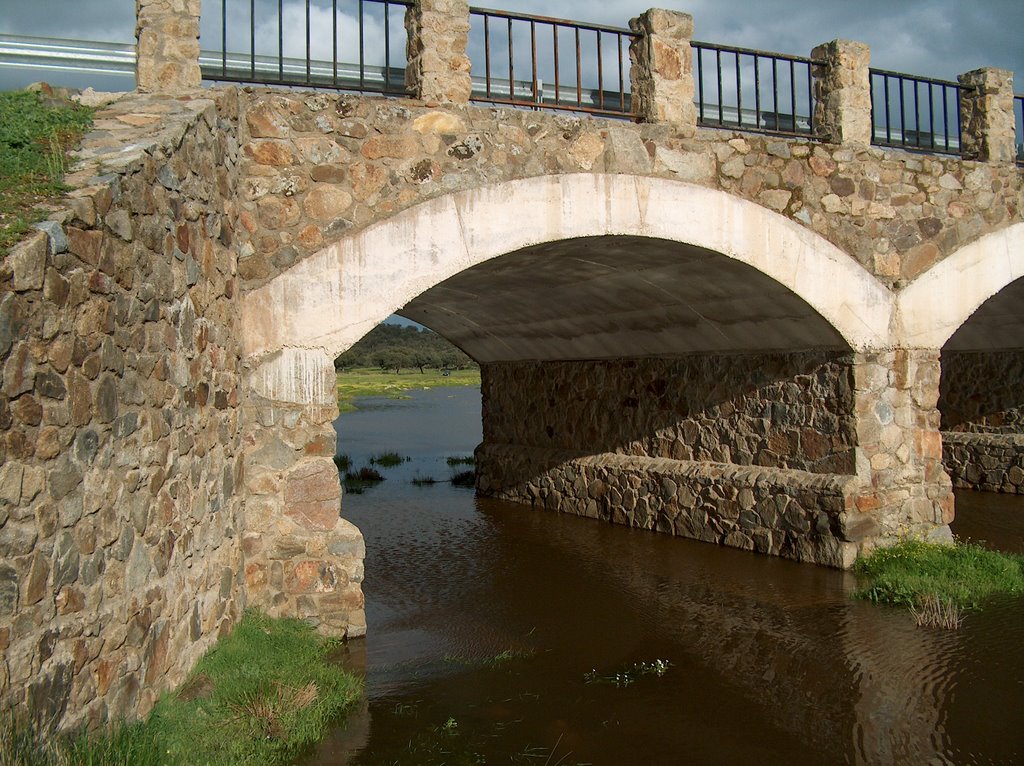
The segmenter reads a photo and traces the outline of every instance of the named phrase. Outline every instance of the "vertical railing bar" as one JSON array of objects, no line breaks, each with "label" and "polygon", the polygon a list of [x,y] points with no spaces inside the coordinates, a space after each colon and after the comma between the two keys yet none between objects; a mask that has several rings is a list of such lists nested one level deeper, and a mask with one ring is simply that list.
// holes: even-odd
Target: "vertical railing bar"
[{"label": "vertical railing bar", "polygon": [[536,103],[543,100],[543,92],[538,90],[538,73],[536,43],[536,23],[532,19],[530,23],[531,45],[531,73],[533,98],[532,100]]},{"label": "vertical railing bar", "polygon": [[718,121],[721,125],[724,121],[723,98],[722,76],[721,61],[721,51],[716,48],[717,91],[718,103]]},{"label": "vertical railing bar", "polygon": [[742,97],[741,74],[741,54],[737,52],[735,56],[737,96],[737,125],[741,127],[743,123],[742,114]]},{"label": "vertical railing bar", "polygon": [[704,90],[704,83],[702,62],[703,52],[703,48],[696,47],[697,57],[698,87],[698,108],[700,121],[703,122],[705,117],[704,112],[705,107]]},{"label": "vertical railing bar", "polygon": [[332,47],[333,51],[332,74],[332,83],[335,88],[337,87],[338,55],[337,18],[337,0],[332,0]]},{"label": "vertical railing bar", "polygon": [[755,53],[754,58],[755,110],[755,127],[761,127],[760,93],[759,56]]},{"label": "vertical railing bar", "polygon": [[[624,59],[622,51],[623,47],[623,35],[618,33],[617,39],[618,73],[619,77],[620,109],[625,113],[625,92],[624,69]],[[632,99],[632,90],[631,92],[631,111],[635,111],[636,107]]]},{"label": "vertical railing bar", "polygon": [[557,105],[560,101],[560,79],[559,58],[558,35],[558,28],[557,24],[552,24],[553,42],[554,70],[554,103]]},{"label": "vertical railing bar", "polygon": [[777,67],[778,59],[774,55],[771,59],[772,63],[772,77],[773,99],[773,110],[777,127],[779,120],[778,87],[778,71]]},{"label": "vertical railing bar", "polygon": [[514,60],[513,37],[513,22],[510,17],[507,22],[508,44],[509,70],[509,79],[510,99],[514,100],[515,96]]},{"label": "vertical railing bar", "polygon": [[310,0],[305,0],[305,52],[306,74],[306,83],[308,84],[310,80],[311,70],[310,30]]},{"label": "vertical railing bar", "polygon": [[794,133],[796,128],[796,104],[795,69],[795,62],[791,59],[789,60],[790,78],[790,87],[791,105]]},{"label": "vertical railing bar", "polygon": [[597,38],[597,53],[598,75],[598,104],[600,108],[604,109],[604,95],[603,72],[603,58],[602,49],[601,30],[597,30],[596,34]]},{"label": "vertical railing bar", "polygon": [[[962,121],[960,117],[959,108],[958,108],[956,116],[957,130],[957,139],[959,152],[962,153],[962,137],[961,133],[962,129]],[[960,105],[960,86],[953,86],[957,105]]]},{"label": "vertical railing bar", "polygon": [[885,125],[886,139],[887,143],[891,143],[891,125],[890,102],[890,98],[889,79],[887,75],[883,75],[884,92],[885,100]]},{"label": "vertical railing bar", "polygon": [[575,29],[575,42],[576,64],[576,80],[577,106],[582,106],[582,84],[581,80],[582,76],[581,61],[580,34],[580,30],[578,26]]},{"label": "vertical railing bar", "polygon": [[279,56],[278,67],[279,81],[284,82],[283,71],[283,0],[278,0],[278,48]]},{"label": "vertical railing bar", "polygon": [[918,131],[918,146],[921,147],[921,80],[912,80],[913,86],[913,124],[914,130]]},{"label": "vertical railing bar", "polygon": [[359,82],[361,90],[365,88],[365,39],[364,30],[365,26],[364,11],[364,0],[358,0],[358,28],[359,50]]},{"label": "vertical railing bar", "polygon": [[950,148],[949,114],[949,89],[943,86],[943,98],[942,98],[944,138],[945,148],[948,152]]},{"label": "vertical railing bar", "polygon": [[385,49],[384,74],[384,92],[390,92],[390,31],[389,4],[384,1],[384,27]]},{"label": "vertical railing bar", "polygon": [[255,0],[250,0],[250,71],[251,77],[255,80],[256,63],[255,46]]},{"label": "vertical railing bar", "polygon": [[898,78],[899,88],[900,116],[901,144],[905,146],[907,142],[907,134],[905,120],[905,98],[903,77]]},{"label": "vertical railing bar", "polygon": [[490,14],[483,14],[484,48],[485,46],[485,93],[489,99],[491,96],[491,57],[490,46],[489,23]]},{"label": "vertical railing bar", "polygon": [[227,0],[222,0],[221,6],[222,14],[222,49],[221,53],[222,65],[222,77],[226,77],[227,71],[226,63],[227,61],[227,19],[226,10]]},{"label": "vertical railing bar", "polygon": [[[814,112],[815,112],[811,71],[811,66],[808,62],[805,66],[807,77],[808,114],[808,133],[814,134]],[[795,126],[795,116],[794,118],[794,128]]]},{"label": "vertical railing bar", "polygon": [[933,100],[934,88],[930,83],[928,86],[928,109],[929,127],[930,139],[929,144],[932,149],[935,145],[934,107]]}]

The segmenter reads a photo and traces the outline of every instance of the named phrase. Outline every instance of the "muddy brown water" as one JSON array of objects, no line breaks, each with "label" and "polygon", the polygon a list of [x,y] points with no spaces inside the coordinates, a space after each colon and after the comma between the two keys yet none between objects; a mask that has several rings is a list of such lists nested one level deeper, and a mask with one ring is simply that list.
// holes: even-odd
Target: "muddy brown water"
[{"label": "muddy brown water", "polygon": [[[788,764],[1024,764],[1024,599],[1005,599],[969,616],[959,632],[917,629],[908,612],[852,600],[855,578],[846,573],[484,499],[445,482],[416,487],[413,478],[448,479],[447,457],[469,455],[480,438],[480,401],[478,389],[434,389],[405,400],[363,399],[359,411],[338,418],[339,448],[359,468],[373,455],[394,449],[411,459],[384,472],[384,483],[344,499],[344,514],[363,530],[367,545],[365,584],[369,636],[349,643],[345,663],[366,676],[366,700],[306,759],[305,764]],[[1018,498],[960,494],[956,532],[1007,549],[1024,550],[1024,504]]]}]

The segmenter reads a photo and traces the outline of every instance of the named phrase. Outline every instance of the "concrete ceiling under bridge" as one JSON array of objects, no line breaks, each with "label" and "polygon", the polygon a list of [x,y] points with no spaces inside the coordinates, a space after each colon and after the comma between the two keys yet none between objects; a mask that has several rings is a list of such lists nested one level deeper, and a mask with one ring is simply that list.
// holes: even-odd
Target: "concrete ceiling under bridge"
[{"label": "concrete ceiling under bridge", "polygon": [[950,338],[943,349],[957,351],[978,351],[1020,349],[1024,348],[1024,277],[1011,283],[983,303],[971,316]]},{"label": "concrete ceiling under bridge", "polygon": [[473,266],[423,292],[397,313],[437,331],[480,362],[527,360],[599,359],[709,353],[734,353],[798,350],[813,348],[845,349],[849,346],[832,326],[792,291],[754,268],[716,252],[671,241],[630,236],[605,236],[552,242],[526,248]]}]

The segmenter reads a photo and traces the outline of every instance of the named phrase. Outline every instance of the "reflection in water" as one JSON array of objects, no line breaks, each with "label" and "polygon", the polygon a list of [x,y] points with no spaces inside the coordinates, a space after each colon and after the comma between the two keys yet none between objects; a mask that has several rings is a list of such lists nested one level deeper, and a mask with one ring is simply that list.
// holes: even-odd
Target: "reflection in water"
[{"label": "reflection in water", "polygon": [[[320,764],[530,763],[655,764],[702,763],[1011,763],[1024,761],[1024,630],[1020,598],[971,616],[959,633],[918,630],[907,613],[850,600],[851,574],[488,500],[447,484],[416,487],[413,477],[449,478],[446,456],[469,454],[480,437],[478,391],[437,388],[404,401],[373,400],[373,407],[339,418],[340,446],[359,467],[373,454],[395,449],[413,459],[385,472],[388,480],[362,495],[345,497],[343,514],[362,529],[367,541],[366,582],[368,638],[351,646],[350,664],[367,672],[368,705],[325,741],[308,762]],[[591,669],[606,675],[657,658],[672,663],[664,677],[645,676],[626,686],[585,682]]]}]

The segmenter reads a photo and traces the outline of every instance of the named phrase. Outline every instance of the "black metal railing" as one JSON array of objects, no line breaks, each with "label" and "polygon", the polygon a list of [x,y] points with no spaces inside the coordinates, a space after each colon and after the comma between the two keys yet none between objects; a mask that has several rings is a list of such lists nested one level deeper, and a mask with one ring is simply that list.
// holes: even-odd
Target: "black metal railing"
[{"label": "black metal railing", "polygon": [[473,78],[472,99],[479,101],[542,108],[560,109],[608,115],[628,115],[633,111],[629,82],[629,44],[634,35],[631,30],[545,17],[478,8],[470,8],[471,27],[469,47]]},{"label": "black metal railing", "polygon": [[203,77],[208,80],[219,81],[306,86],[395,94],[405,94],[406,37],[404,16],[410,0],[216,0],[209,4],[218,6],[219,14],[203,13],[200,44],[205,50],[201,62]]},{"label": "black metal railing", "polygon": [[1016,158],[1018,164],[1024,165],[1024,95],[1018,95],[1014,97],[1015,136]]},{"label": "black metal railing", "polygon": [[692,46],[698,124],[709,127],[733,127],[743,130],[805,136],[813,134],[814,107],[812,67],[816,63],[806,58],[693,41]]},{"label": "black metal railing", "polygon": [[877,145],[953,154],[959,154],[961,149],[960,88],[957,83],[914,76],[882,70],[870,69],[870,84],[872,107],[872,143]]}]

